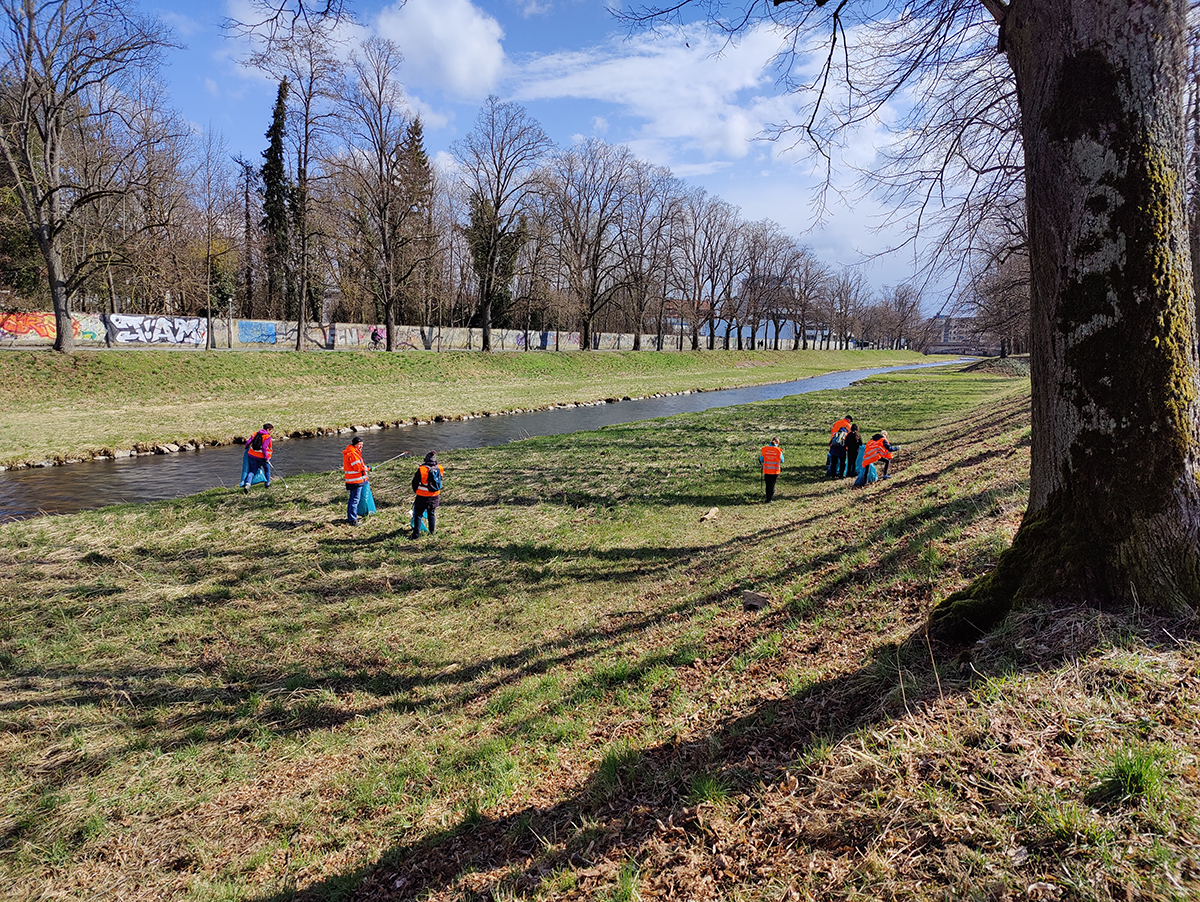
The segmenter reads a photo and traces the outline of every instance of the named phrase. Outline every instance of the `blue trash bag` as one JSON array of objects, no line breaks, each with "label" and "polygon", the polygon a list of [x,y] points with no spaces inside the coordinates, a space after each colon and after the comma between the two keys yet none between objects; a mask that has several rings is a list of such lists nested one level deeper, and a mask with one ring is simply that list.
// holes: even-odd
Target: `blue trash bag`
[{"label": "blue trash bag", "polygon": [[854,484],[855,487],[861,487],[869,483],[873,483],[879,480],[875,466],[873,462],[865,468],[860,467],[859,474]]},{"label": "blue trash bag", "polygon": [[[270,461],[264,461],[264,466],[257,471],[250,484],[254,485],[267,482],[267,474],[270,467]],[[249,446],[247,445],[243,458],[241,477],[238,485],[245,485],[250,466]]]},{"label": "blue trash bag", "polygon": [[358,518],[362,518],[376,513],[376,508],[369,482],[363,484],[363,489],[359,497],[356,512]]},{"label": "blue trash bag", "polygon": [[427,510],[423,510],[419,525],[414,520],[412,514],[414,514],[410,509],[410,529],[417,529],[420,535],[428,534],[429,530],[428,523]]}]

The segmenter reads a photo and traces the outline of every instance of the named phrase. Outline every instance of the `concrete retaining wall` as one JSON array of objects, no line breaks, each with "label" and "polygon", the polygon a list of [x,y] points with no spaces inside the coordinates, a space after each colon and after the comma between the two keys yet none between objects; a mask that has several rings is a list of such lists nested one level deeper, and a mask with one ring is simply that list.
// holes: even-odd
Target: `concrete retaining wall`
[{"label": "concrete retaining wall", "polygon": [[[104,314],[79,314],[72,317],[77,348],[167,348],[203,350],[207,345],[208,325],[206,318]],[[296,347],[296,322],[214,319],[212,323],[213,344],[216,349],[269,349],[288,350]],[[479,350],[482,339],[481,329],[397,326],[392,336],[397,350]],[[0,348],[51,348],[56,337],[56,323],[53,313],[0,313]],[[305,327],[304,344],[305,350],[365,350],[370,344],[372,325],[335,323],[327,326],[312,324]],[[528,332],[529,350],[579,350],[578,332]],[[492,329],[492,350],[526,350],[525,331]],[[601,333],[594,337],[594,350],[633,350],[632,334]],[[642,349],[655,347],[655,335],[642,335]],[[675,336],[665,336],[664,350],[675,350]]]}]

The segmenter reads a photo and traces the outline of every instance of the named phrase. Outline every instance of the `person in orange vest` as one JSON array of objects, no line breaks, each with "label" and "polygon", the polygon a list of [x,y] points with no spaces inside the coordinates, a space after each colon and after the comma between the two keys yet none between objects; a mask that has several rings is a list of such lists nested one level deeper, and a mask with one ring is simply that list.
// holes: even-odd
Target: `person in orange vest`
[{"label": "person in orange vest", "polygon": [[847,459],[844,441],[854,421],[852,416],[847,415],[837,421],[831,426],[830,435],[829,452],[827,456],[826,474],[827,478],[839,478],[845,475]]},{"label": "person in orange vest", "polygon": [[424,462],[418,468],[412,480],[412,488],[416,495],[413,508],[412,529],[409,540],[418,539],[422,517],[427,517],[429,535],[434,535],[436,508],[438,508],[444,473],[444,469],[437,459],[436,451],[430,451],[425,455]]},{"label": "person in orange vest", "polygon": [[873,464],[879,460],[884,460],[883,475],[878,478],[889,479],[888,468],[895,452],[900,450],[899,446],[890,444],[886,430],[873,435],[864,447],[862,462],[862,468],[854,484],[855,487],[861,487],[872,481],[875,471]]},{"label": "person in orange vest", "polygon": [[264,422],[262,429],[256,432],[247,445],[246,453],[247,465],[243,474],[242,491],[248,493],[250,488],[259,472],[265,470],[265,484],[269,489],[271,478],[271,471],[270,462],[272,454],[272,442],[273,424]]},{"label": "person in orange vest", "polygon": [[765,486],[765,499],[768,504],[773,500],[776,482],[784,461],[784,454],[779,446],[780,442],[778,437],[773,437],[768,444],[761,449],[759,459],[762,469],[762,474]]},{"label": "person in orange vest", "polygon": [[362,453],[362,440],[361,436],[355,436],[343,452],[343,466],[345,483],[349,493],[349,498],[347,510],[347,522],[352,525],[358,525],[358,507],[363,488],[368,480],[369,468],[365,463]]}]

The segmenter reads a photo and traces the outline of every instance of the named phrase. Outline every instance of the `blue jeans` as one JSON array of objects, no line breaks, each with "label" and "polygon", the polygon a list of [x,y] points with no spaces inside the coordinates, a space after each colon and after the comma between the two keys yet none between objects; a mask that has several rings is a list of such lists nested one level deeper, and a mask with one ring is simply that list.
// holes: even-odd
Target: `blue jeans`
[{"label": "blue jeans", "polygon": [[358,522],[357,511],[358,504],[363,490],[363,483],[354,484],[346,483],[349,494],[347,513],[347,522],[354,524]]},{"label": "blue jeans", "polygon": [[247,487],[252,485],[257,474],[265,468],[265,482],[268,487],[270,484],[270,467],[269,462],[262,458],[248,455],[248,468],[246,478],[243,484]]}]

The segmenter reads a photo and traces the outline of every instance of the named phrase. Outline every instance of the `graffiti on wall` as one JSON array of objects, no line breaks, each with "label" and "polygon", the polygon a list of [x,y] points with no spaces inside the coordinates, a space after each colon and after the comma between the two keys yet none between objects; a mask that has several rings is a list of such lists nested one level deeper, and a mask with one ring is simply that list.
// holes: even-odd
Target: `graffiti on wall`
[{"label": "graffiti on wall", "polygon": [[[35,337],[52,341],[57,337],[55,314],[51,313],[38,313],[0,313],[0,339],[14,339],[26,337]],[[72,319],[74,336],[79,336],[79,324]]]},{"label": "graffiti on wall", "polygon": [[266,321],[255,321],[239,320],[237,324],[237,335],[239,343],[250,344],[256,343],[269,344],[275,344],[277,339],[275,322]]},{"label": "graffiti on wall", "polygon": [[135,316],[111,314],[107,318],[107,333],[110,342],[128,344],[184,344],[199,345],[206,343],[207,333],[203,319],[160,316]]}]

